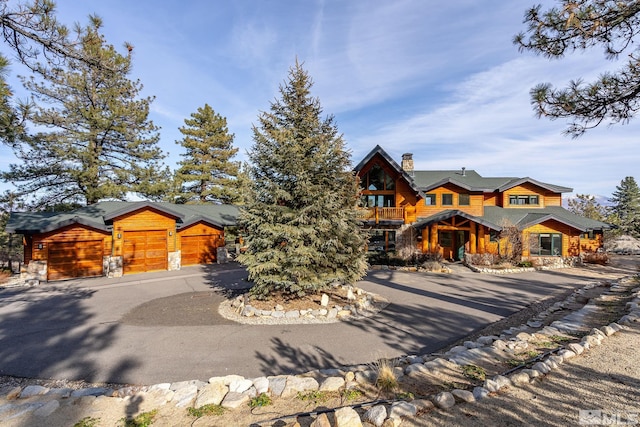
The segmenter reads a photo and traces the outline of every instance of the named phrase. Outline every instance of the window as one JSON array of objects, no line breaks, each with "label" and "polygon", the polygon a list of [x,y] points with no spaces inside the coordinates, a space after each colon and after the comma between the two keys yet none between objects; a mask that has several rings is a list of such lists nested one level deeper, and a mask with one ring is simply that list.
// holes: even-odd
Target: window
[{"label": "window", "polygon": [[374,252],[390,252],[395,251],[395,242],[396,240],[395,231],[385,230],[372,230],[369,239],[369,243],[368,250]]},{"label": "window", "polygon": [[376,207],[395,207],[395,195],[377,195],[374,194],[370,195],[362,195],[362,203],[363,207],[367,207],[371,208]]},{"label": "window", "polygon": [[509,198],[510,205],[539,205],[539,195],[511,195]]},{"label": "window", "polygon": [[447,193],[446,194],[442,194],[442,205],[445,206],[452,206],[453,204],[453,194]]},{"label": "window", "polygon": [[439,244],[441,247],[452,248],[453,246],[453,232],[451,231],[440,231],[439,233],[438,240]]},{"label": "window", "polygon": [[495,230],[490,230],[490,242],[499,242],[499,240],[500,232]]},{"label": "window", "polygon": [[530,238],[530,252],[532,256],[562,256],[562,234],[556,233],[531,233]]},{"label": "window", "polygon": [[429,193],[431,194],[425,194],[425,205],[428,206],[435,206],[436,204],[436,194]]},{"label": "window", "polygon": [[366,173],[362,179],[362,184],[366,190],[377,191],[392,190],[395,188],[395,184],[393,178],[386,173],[380,166],[376,164]]},{"label": "window", "polygon": [[458,199],[459,203],[459,206],[469,206],[470,204],[470,195],[468,194],[459,194]]}]

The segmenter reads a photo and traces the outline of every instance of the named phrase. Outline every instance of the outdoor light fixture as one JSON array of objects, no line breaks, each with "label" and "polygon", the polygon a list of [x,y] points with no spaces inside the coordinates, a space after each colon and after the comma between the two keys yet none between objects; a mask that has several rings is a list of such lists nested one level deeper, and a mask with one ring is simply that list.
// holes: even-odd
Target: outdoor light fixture
[{"label": "outdoor light fixture", "polygon": [[122,234],[121,233],[117,233],[117,239],[121,239],[122,238]]},{"label": "outdoor light fixture", "polygon": [[173,232],[171,231],[169,231],[169,236],[172,236],[173,234]]},{"label": "outdoor light fixture", "polygon": [[41,250],[42,248],[43,250],[43,245],[42,243],[38,243],[37,245],[37,249]]}]

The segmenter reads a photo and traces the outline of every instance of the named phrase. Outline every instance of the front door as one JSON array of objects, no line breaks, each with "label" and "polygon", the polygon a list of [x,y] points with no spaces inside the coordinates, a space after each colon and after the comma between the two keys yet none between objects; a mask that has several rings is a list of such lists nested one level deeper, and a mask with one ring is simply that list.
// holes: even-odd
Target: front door
[{"label": "front door", "polygon": [[455,241],[456,248],[455,252],[456,256],[456,260],[460,261],[464,259],[465,248],[466,240],[465,231],[457,231],[456,234],[456,243]]}]

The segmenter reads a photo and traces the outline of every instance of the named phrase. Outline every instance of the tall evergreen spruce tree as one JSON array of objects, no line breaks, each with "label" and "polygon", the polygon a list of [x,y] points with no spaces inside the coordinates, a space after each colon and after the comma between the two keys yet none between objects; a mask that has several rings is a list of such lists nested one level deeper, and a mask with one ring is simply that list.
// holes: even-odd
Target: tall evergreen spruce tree
[{"label": "tall evergreen spruce tree", "polygon": [[640,190],[634,178],[629,176],[623,179],[612,195],[611,202],[613,203],[612,210],[615,219],[620,230],[624,234],[628,234],[636,237],[640,237]]},{"label": "tall evergreen spruce tree", "polygon": [[159,199],[167,189],[169,171],[161,162],[165,156],[158,146],[158,129],[148,118],[150,98],[137,98],[143,86],[137,81],[129,80],[127,76],[131,69],[131,57],[120,55],[112,46],[107,44],[99,31],[101,20],[93,16],[91,24],[82,30],[77,56],[88,60],[79,60],[69,57],[62,67],[41,70],[42,81],[35,78],[23,79],[24,86],[32,92],[33,100],[24,110],[25,118],[39,131],[13,144],[15,155],[22,162],[10,165],[10,171],[2,174],[3,180],[15,184],[19,195],[27,198],[33,208],[39,209],[62,203],[91,204],[105,198],[125,199],[127,193],[132,192],[153,199]]},{"label": "tall evergreen spruce tree", "polygon": [[190,119],[185,119],[185,126],[179,129],[185,138],[176,142],[186,149],[186,153],[181,154],[185,159],[177,163],[181,165],[175,173],[175,179],[180,193],[179,197],[186,201],[202,203],[210,202],[225,203],[235,203],[241,200],[237,183],[239,171],[239,162],[234,162],[230,160],[239,150],[233,147],[234,135],[229,133],[226,119],[212,109],[209,105],[205,105],[192,114]]},{"label": "tall evergreen spruce tree", "polygon": [[253,197],[241,214],[240,225],[246,230],[247,250],[238,260],[247,267],[253,285],[252,294],[259,298],[267,298],[271,294],[279,292],[294,297],[321,290],[334,282],[353,283],[366,273],[365,249],[366,239],[356,218],[357,183],[351,170],[350,156],[332,117],[321,118],[322,110],[319,100],[309,95],[313,80],[297,61],[290,70],[288,81],[280,87],[281,98],[272,102],[270,111],[259,114],[259,126],[254,126],[254,144],[249,156],[252,163]]}]

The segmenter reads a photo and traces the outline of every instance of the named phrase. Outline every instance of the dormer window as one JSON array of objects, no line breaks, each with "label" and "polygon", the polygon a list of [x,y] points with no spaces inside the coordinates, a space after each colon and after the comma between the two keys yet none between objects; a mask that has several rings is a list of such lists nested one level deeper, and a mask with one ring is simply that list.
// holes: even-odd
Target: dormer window
[{"label": "dormer window", "polygon": [[378,164],[372,166],[370,170],[363,176],[362,180],[362,184],[366,190],[375,191],[395,190],[395,183],[392,177],[385,172]]},{"label": "dormer window", "polygon": [[509,195],[509,201],[510,205],[539,205],[539,195]]}]

